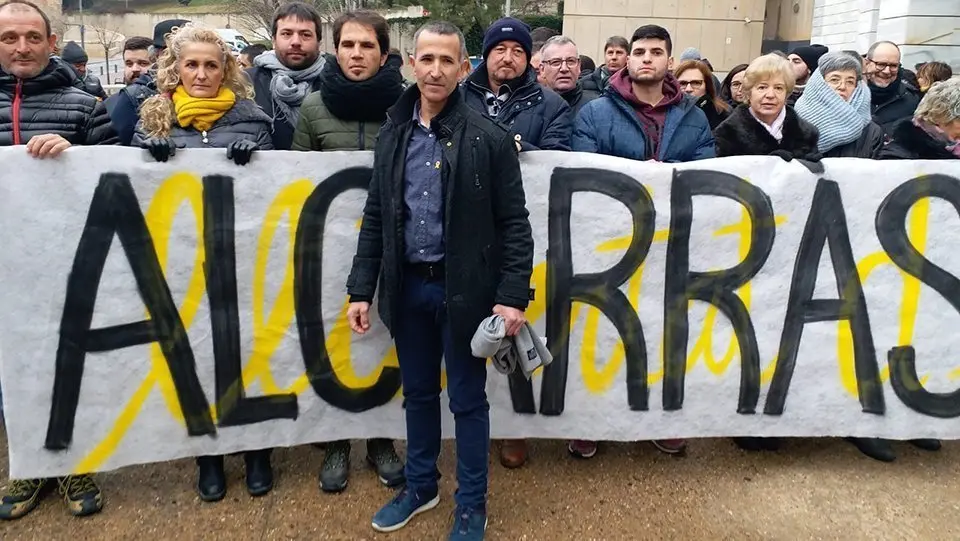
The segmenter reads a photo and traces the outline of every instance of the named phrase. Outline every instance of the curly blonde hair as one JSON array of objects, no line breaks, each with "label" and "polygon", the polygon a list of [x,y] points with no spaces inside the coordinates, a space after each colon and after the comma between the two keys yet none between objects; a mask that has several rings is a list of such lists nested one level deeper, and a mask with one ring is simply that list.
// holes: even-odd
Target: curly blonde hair
[{"label": "curly blonde hair", "polygon": [[253,86],[238,64],[230,49],[215,31],[190,24],[187,24],[167,37],[168,47],[158,59],[156,81],[159,94],[147,99],[140,108],[141,129],[149,137],[165,137],[170,134],[176,115],[171,95],[181,83],[179,73],[179,59],[184,45],[194,43],[205,43],[217,45],[221,49],[224,74],[222,85],[232,90],[238,99],[252,99],[254,95]]}]

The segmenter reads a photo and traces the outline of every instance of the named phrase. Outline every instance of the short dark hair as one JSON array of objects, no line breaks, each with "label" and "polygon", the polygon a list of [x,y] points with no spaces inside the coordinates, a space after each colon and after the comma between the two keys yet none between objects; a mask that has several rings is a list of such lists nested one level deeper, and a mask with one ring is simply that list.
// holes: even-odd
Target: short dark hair
[{"label": "short dark hair", "polygon": [[344,13],[337,18],[333,24],[333,31],[334,45],[335,49],[339,47],[343,25],[349,22],[354,22],[369,27],[373,29],[382,55],[388,55],[390,48],[390,33],[389,24],[383,16],[373,11],[367,10],[359,10]]},{"label": "short dark hair", "polygon": [[[554,36],[560,35],[560,33],[554,29],[547,27],[541,26],[534,29],[530,32],[533,42],[546,42],[550,38]],[[534,46],[533,50],[535,51],[538,49]]]},{"label": "short dark hair", "polygon": [[0,4],[0,10],[12,5],[18,5],[33,9],[40,15],[44,22],[46,37],[48,38],[52,35],[51,21],[45,12],[36,4],[27,0],[7,0]]},{"label": "short dark hair", "polygon": [[248,57],[252,60],[254,59],[268,50],[264,45],[257,43],[244,47],[239,53]]},{"label": "short dark hair", "polygon": [[291,17],[301,21],[312,21],[315,25],[315,30],[316,34],[319,38],[323,25],[323,20],[321,15],[315,7],[307,3],[296,1],[280,5],[275,12],[272,23],[272,35],[275,39],[277,33],[279,20]]},{"label": "short dark hair", "polygon": [[153,40],[150,38],[142,36],[135,36],[127,39],[124,43],[122,52],[130,51],[149,50],[154,44]]},{"label": "short dark hair", "polygon": [[668,31],[664,28],[658,25],[645,25],[636,29],[633,34],[630,41],[630,45],[627,50],[629,53],[632,47],[632,44],[639,40],[650,39],[657,39],[666,42],[666,51],[668,56],[672,55],[672,48],[673,46],[671,37]]},{"label": "short dark hair", "polygon": [[596,65],[593,59],[586,55],[581,54],[580,56],[581,70],[584,72],[589,71],[593,71],[596,69]]},{"label": "short dark hair", "polygon": [[630,43],[628,43],[625,37],[621,36],[612,36],[607,39],[604,48],[604,53],[611,48],[620,48],[629,53],[630,49]]},{"label": "short dark hair", "polygon": [[458,37],[460,48],[461,61],[467,59],[469,55],[464,35],[460,29],[454,24],[447,21],[438,20],[436,21],[430,21],[422,25],[414,34],[414,54],[416,51],[416,45],[421,34],[427,32],[443,36],[453,35]]}]

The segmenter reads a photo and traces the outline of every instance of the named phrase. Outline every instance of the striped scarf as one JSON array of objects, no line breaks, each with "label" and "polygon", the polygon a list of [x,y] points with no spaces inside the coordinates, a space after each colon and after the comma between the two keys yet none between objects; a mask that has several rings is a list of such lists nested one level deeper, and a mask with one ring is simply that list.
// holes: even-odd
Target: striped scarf
[{"label": "striped scarf", "polygon": [[860,81],[848,103],[826,83],[818,68],[811,75],[802,95],[795,105],[795,110],[799,117],[814,125],[819,130],[818,148],[821,153],[825,153],[837,147],[856,141],[861,135],[866,126],[871,122],[871,93],[865,82]]}]

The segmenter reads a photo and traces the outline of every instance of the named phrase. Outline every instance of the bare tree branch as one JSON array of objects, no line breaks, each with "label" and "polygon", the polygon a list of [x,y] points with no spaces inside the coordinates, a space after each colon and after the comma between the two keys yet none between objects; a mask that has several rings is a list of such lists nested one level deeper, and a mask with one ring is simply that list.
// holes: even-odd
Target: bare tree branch
[{"label": "bare tree branch", "polygon": [[106,84],[110,84],[110,60],[115,48],[118,53],[125,38],[119,31],[119,27],[107,27],[93,26],[92,28],[96,37],[96,42],[103,47],[105,61]]},{"label": "bare tree branch", "polygon": [[[234,0],[232,4],[238,20],[247,28],[261,39],[268,40],[272,38],[270,34],[273,16],[278,7],[291,0]],[[380,3],[374,0],[305,0],[306,2],[315,6],[323,17],[325,21],[329,22],[345,12],[359,9],[375,7]]]}]

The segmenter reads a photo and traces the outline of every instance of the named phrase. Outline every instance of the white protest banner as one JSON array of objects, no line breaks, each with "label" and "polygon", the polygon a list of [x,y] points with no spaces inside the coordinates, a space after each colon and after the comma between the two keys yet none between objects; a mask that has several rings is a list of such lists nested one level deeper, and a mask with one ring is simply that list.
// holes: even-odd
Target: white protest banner
[{"label": "white protest banner", "polygon": [[[536,244],[533,280],[537,294],[527,313],[556,359],[529,383],[490,372],[488,388],[494,436],[615,440],[746,435],[797,436],[959,437],[960,299],[960,163],[827,160],[822,176],[777,158],[745,157],[678,165],[642,163],[586,154],[532,153],[522,157],[527,201]],[[370,335],[355,338],[345,324],[345,290],[372,162],[371,153],[259,153],[248,167],[233,166],[220,151],[187,151],[160,165],[135,148],[76,148],[56,160],[35,161],[21,148],[0,149],[0,284],[1,374],[13,477],[49,476],[185,457],[350,438],[405,436],[399,375],[390,337],[377,320]],[[445,434],[452,435],[452,416],[446,416]]]}]

